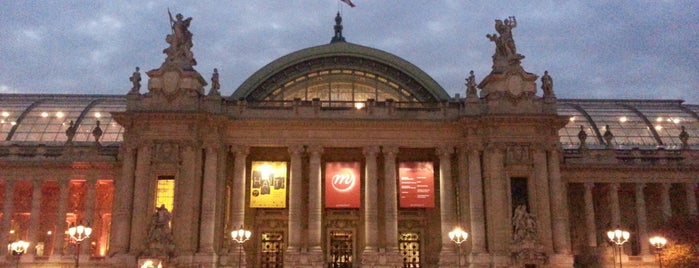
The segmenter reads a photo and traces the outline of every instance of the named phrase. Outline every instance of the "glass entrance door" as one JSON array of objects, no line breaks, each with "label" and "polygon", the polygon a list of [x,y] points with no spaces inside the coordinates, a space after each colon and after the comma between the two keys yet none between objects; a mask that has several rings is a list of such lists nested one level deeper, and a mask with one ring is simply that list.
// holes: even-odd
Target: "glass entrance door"
[{"label": "glass entrance door", "polygon": [[353,246],[353,239],[351,231],[330,231],[330,251],[329,249],[330,257],[330,262],[328,267],[333,268],[351,268],[353,264],[353,253],[354,255]]},{"label": "glass entrance door", "polygon": [[260,268],[283,268],[283,233],[279,232],[266,232],[262,233],[261,244],[261,253]]}]

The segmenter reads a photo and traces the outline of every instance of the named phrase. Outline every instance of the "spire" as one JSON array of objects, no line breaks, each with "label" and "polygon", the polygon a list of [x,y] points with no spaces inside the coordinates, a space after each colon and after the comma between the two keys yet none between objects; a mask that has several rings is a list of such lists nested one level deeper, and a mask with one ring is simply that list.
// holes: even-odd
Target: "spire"
[{"label": "spire", "polygon": [[342,18],[339,12],[338,12],[335,18],[336,25],[335,23],[334,30],[335,34],[331,40],[331,43],[340,42],[345,42],[345,38],[342,35],[343,26],[342,25]]}]

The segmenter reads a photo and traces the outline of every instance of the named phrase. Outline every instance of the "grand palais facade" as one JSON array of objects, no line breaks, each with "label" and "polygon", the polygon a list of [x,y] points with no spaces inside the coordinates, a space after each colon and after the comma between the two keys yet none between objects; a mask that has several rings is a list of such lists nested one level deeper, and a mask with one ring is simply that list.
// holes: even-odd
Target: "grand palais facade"
[{"label": "grand palais facade", "polygon": [[[420,68],[390,53],[345,41],[340,14],[330,43],[296,51],[273,61],[249,77],[231,96],[220,96],[217,72],[208,80],[195,70],[189,21],[178,15],[172,22],[173,32],[167,36],[166,61],[158,68],[145,72],[142,89],[139,69],[131,75],[132,87],[119,95],[0,94],[0,231],[0,245],[22,240],[31,242],[26,254],[0,256],[0,265],[28,267],[69,267],[78,261],[82,267],[338,267],[614,267],[620,256],[609,242],[605,232],[618,227],[630,231],[630,238],[621,248],[621,262],[632,267],[656,267],[655,254],[647,239],[672,215],[696,215],[699,174],[699,105],[684,104],[682,100],[615,100],[557,99],[549,73],[533,74],[524,70],[512,39],[513,18],[495,22],[497,34],[487,36],[495,45],[492,72],[477,83],[469,73],[462,95],[451,96]],[[77,246],[66,230],[80,224],[92,227],[92,234]],[[470,235],[458,245],[447,234],[458,226]],[[240,229],[250,230],[249,240],[239,243],[231,239],[231,232]]]}]

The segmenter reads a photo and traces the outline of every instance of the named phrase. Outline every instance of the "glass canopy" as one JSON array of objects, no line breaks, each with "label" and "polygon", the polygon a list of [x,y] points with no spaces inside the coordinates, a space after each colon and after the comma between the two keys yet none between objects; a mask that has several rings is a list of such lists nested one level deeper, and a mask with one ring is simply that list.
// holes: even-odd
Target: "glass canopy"
[{"label": "glass canopy", "polygon": [[[574,100],[558,99],[558,113],[569,118],[568,124],[559,131],[560,140],[564,148],[577,148],[581,145],[578,136],[582,128],[587,135],[586,144],[588,148],[603,148],[607,145],[602,135],[609,130],[614,136],[612,142],[613,148],[624,149],[638,148],[643,149],[653,149],[657,148],[676,149],[681,147],[682,142],[679,137],[683,127],[689,135],[688,144],[691,148],[699,149],[699,105],[686,105],[678,100]],[[7,94],[0,97],[0,139],[6,142],[32,142],[64,144],[67,140],[66,131],[71,122],[77,127],[73,142],[94,142],[92,131],[99,121],[103,134],[99,141],[105,144],[122,142],[123,128],[112,119],[111,112],[124,111],[126,106],[125,96],[95,95],[33,95]],[[400,91],[400,87],[372,74],[353,70],[337,70],[322,74],[311,73],[287,83],[280,91],[270,95],[269,100],[273,101],[299,98],[306,101],[317,97],[323,100],[340,102],[364,100],[372,98],[381,101],[392,99],[398,102],[411,102],[416,100],[411,95]],[[306,82],[322,77],[323,81]]]}]

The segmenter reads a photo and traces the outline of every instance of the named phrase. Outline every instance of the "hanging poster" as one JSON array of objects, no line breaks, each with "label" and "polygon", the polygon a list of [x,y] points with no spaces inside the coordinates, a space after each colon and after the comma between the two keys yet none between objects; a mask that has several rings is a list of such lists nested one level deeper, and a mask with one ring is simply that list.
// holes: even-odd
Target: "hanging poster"
[{"label": "hanging poster", "polygon": [[401,162],[399,165],[399,203],[401,208],[432,208],[435,206],[434,201],[434,170],[432,162]]},{"label": "hanging poster", "polygon": [[257,208],[286,208],[286,194],[287,162],[278,162],[252,161],[251,172],[250,207]]},{"label": "hanging poster", "polygon": [[361,164],[358,162],[326,162],[325,177],[325,208],[359,208],[361,203],[360,200],[361,193],[360,174]]}]

